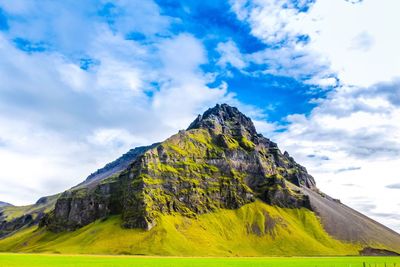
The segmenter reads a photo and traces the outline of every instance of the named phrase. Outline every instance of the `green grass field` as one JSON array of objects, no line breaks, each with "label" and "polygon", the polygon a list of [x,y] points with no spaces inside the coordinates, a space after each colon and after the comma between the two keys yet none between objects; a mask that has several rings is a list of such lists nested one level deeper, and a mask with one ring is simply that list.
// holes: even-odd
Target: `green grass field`
[{"label": "green grass field", "polygon": [[400,267],[400,257],[350,257],[304,258],[206,258],[150,257],[107,256],[85,256],[30,254],[0,254],[0,267],[49,267],[57,266],[80,267],[120,267],[124,266],[157,267],[200,267],[204,266],[209,267],[265,267],[346,267],[363,267],[365,262],[366,267]]}]

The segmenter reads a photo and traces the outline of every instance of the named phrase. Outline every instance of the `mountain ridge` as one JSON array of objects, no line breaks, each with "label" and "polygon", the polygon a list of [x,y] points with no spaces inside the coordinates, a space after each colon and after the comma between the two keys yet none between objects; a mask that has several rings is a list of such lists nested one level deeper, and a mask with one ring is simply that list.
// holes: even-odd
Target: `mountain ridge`
[{"label": "mountain ridge", "polygon": [[103,167],[90,174],[84,181],[76,186],[77,187],[89,184],[104,179],[113,175],[127,168],[131,162],[135,160],[135,159],[146,151],[158,145],[160,143],[155,143],[148,146],[141,146],[131,149],[127,152],[115,160],[107,164]]},{"label": "mountain ridge", "polygon": [[6,202],[0,201],[0,207],[10,206],[14,206],[11,204]]}]

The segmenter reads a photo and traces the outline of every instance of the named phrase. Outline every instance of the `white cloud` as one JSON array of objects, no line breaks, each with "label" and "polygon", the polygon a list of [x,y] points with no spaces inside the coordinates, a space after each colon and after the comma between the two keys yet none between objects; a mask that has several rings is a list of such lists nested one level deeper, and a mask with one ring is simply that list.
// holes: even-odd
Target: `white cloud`
[{"label": "white cloud", "polygon": [[84,90],[88,88],[89,86],[89,82],[87,78],[87,76],[84,70],[83,70],[78,66],[74,64],[68,63],[64,63],[66,64],[60,64],[58,71],[59,71],[60,75],[60,80],[64,83],[65,83],[72,89],[78,91]]},{"label": "white cloud", "polygon": [[93,134],[87,137],[87,141],[96,145],[105,146],[118,147],[122,145],[123,146],[127,144],[146,144],[152,142],[143,137],[138,137],[133,135],[125,129],[117,128],[101,128],[95,130]]},{"label": "white cloud", "polygon": [[203,46],[197,39],[190,35],[186,34],[181,34],[173,38],[162,41],[159,45],[159,54],[158,54],[164,69],[163,75],[166,79],[175,78],[174,82],[184,83],[189,80],[198,77],[199,65],[205,63],[207,60]]},{"label": "white cloud", "polygon": [[[400,55],[397,50],[400,44],[400,33],[397,26],[400,22],[399,18],[396,11],[400,8],[400,3],[395,0],[386,0],[380,1],[366,0],[356,4],[351,4],[347,2],[337,0],[335,1],[319,1],[311,8],[309,15],[311,20],[319,19],[317,23],[310,22],[308,31],[311,38],[310,47],[317,52],[322,54],[328,58],[332,65],[333,70],[337,71],[339,78],[345,83],[360,86],[369,86],[375,83],[385,81],[389,81],[399,76],[400,62]],[[337,19],[337,14],[340,14],[340,20]]]},{"label": "white cloud", "polygon": [[167,16],[160,16],[161,11],[158,5],[153,1],[129,0],[101,0],[102,4],[111,3],[114,5],[111,11],[114,27],[120,32],[124,34],[128,34],[132,32],[138,32],[152,35],[165,33],[166,28],[169,26],[170,20]]},{"label": "white cloud", "polygon": [[251,26],[251,33],[255,36],[263,40],[268,43],[275,43],[295,37],[298,33],[293,30],[293,25],[299,23],[301,20],[303,15],[293,3],[291,0],[257,0],[253,1],[243,0],[239,1],[231,1],[232,9],[237,15],[240,20],[247,21]]},{"label": "white cloud", "polygon": [[8,12],[10,12],[16,14],[25,14],[28,12],[32,11],[34,8],[34,2],[32,1],[17,0],[13,1],[1,0],[0,3],[1,6]]},{"label": "white cloud", "polygon": [[218,60],[217,64],[224,68],[228,65],[229,65],[238,69],[242,69],[246,67],[248,64],[234,42],[230,40],[226,42],[222,42],[217,45],[217,51],[218,51],[220,55],[220,59]]},{"label": "white cloud", "polygon": [[280,128],[277,124],[268,122],[264,120],[259,120],[255,119],[257,120],[253,120],[253,122],[257,130],[257,132],[263,133],[266,137],[272,136],[274,132]]},{"label": "white cloud", "polygon": [[369,33],[364,31],[364,32],[359,33],[358,35],[353,38],[352,43],[350,47],[351,48],[355,50],[362,50],[366,52],[371,49],[374,44],[374,38]]},{"label": "white cloud", "polygon": [[75,0],[53,1],[29,0],[18,0],[12,1],[0,0],[0,7],[9,14],[7,22],[9,26],[8,34],[10,38],[23,38],[34,42],[44,43],[51,48],[69,54],[67,55],[85,54],[88,44],[92,43],[93,39],[98,37],[99,28],[105,25],[109,25],[111,30],[115,33],[117,32],[124,36],[134,33],[142,34],[150,38],[157,34],[168,35],[168,28],[170,24],[170,17],[160,15],[160,11],[158,5],[153,1],[128,0],[73,1]]},{"label": "white cloud", "polygon": [[304,24],[308,19],[308,14],[299,10],[299,6],[303,8],[308,6],[307,1],[297,3],[296,6],[291,0],[283,0],[265,1],[261,0],[251,1],[242,0],[244,1],[231,1],[232,6],[232,10],[236,13],[237,17],[250,25],[252,34],[268,45],[266,49],[250,54],[240,56],[248,62],[266,66],[262,74],[269,74],[281,76],[291,77],[309,84],[318,85],[322,87],[333,86],[337,85],[337,81],[334,77],[334,73],[329,67],[330,63],[327,58],[316,52],[309,47],[307,40],[299,41],[299,38],[306,36],[308,27],[299,26]]},{"label": "white cloud", "polygon": [[108,58],[104,58],[101,65],[98,69],[97,75],[97,85],[103,90],[108,90],[112,93],[120,94],[118,97],[121,97],[121,92],[124,93],[136,95],[140,95],[143,90],[143,83],[142,79],[146,76],[142,74],[140,69],[126,62],[122,62],[118,59]]},{"label": "white cloud", "polygon": [[314,84],[322,86],[333,86],[337,84],[337,80],[333,76],[332,71],[327,66],[329,65],[327,61],[320,57],[316,54],[311,52],[307,47],[301,44],[291,44],[287,47],[275,48],[270,49],[270,48],[251,54],[246,57],[249,61],[258,64],[263,64],[267,65],[266,69],[261,73],[265,74],[269,74],[281,76],[291,77],[309,84]]},{"label": "white cloud", "polygon": [[[297,59],[296,54],[299,50],[304,55],[302,63],[308,65],[316,64],[313,70],[318,70],[321,61],[329,68],[332,74],[336,73],[341,82],[348,85],[363,86],[370,86],[378,82],[389,81],[399,76],[400,62],[400,55],[397,50],[400,45],[400,33],[397,26],[400,22],[397,13],[400,7],[399,0],[385,0],[381,1],[365,0],[354,4],[348,1],[340,0],[324,1],[318,0],[307,9],[298,10],[291,0],[271,1],[255,0],[257,1],[232,1],[232,8],[239,18],[250,24],[252,34],[265,42],[273,45],[277,44],[284,48],[266,49],[267,57],[261,57],[266,63],[277,62],[278,66],[271,64],[269,71],[279,70],[280,65],[287,68],[286,64],[280,60],[281,56],[285,60]],[[309,41],[298,44],[298,37],[303,35],[309,36]],[[290,55],[284,53],[287,48]],[[305,69],[300,67],[299,70]]]},{"label": "white cloud", "polygon": [[[96,167],[103,155],[91,158],[88,149],[90,148],[83,143],[69,139],[56,132],[46,130],[29,122],[15,121],[11,119],[7,119],[1,116],[0,121],[2,126],[0,130],[0,134],[4,139],[5,145],[0,148],[0,165],[1,169],[0,178],[2,185],[0,192],[1,197],[18,204],[26,204],[31,203],[40,197],[45,195],[57,193],[71,187],[73,182],[83,178],[82,174],[91,171],[91,169]],[[93,146],[91,149],[95,150]]]}]

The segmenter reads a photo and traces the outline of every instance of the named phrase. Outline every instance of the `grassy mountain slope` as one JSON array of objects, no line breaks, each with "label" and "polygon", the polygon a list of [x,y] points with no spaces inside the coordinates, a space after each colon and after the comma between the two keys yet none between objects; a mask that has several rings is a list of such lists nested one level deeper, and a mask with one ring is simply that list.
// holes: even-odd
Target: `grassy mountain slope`
[{"label": "grassy mountain slope", "polygon": [[246,205],[236,210],[219,210],[215,212],[201,215],[196,218],[189,218],[179,215],[167,215],[160,217],[156,226],[149,231],[138,229],[125,229],[120,227],[122,221],[120,216],[113,216],[104,221],[97,221],[73,232],[55,233],[33,227],[26,229],[11,237],[0,241],[0,251],[32,252],[71,253],[161,255],[192,256],[252,256],[277,255],[357,255],[362,246],[338,241],[329,236],[324,230],[319,220],[314,213],[306,209],[290,209],[271,206],[259,201]]}]

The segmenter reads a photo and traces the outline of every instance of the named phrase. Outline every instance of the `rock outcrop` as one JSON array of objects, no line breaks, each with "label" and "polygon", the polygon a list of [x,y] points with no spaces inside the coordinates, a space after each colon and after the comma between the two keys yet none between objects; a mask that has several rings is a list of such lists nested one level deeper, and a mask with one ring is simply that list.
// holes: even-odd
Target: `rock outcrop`
[{"label": "rock outcrop", "polygon": [[[43,216],[37,217],[38,218],[33,218],[33,216],[29,214],[27,214],[8,221],[2,219],[0,222],[0,238],[4,237],[8,235],[25,227],[28,227],[38,223]],[[1,215],[0,213],[0,217],[1,219]]]},{"label": "rock outcrop", "polygon": [[97,180],[94,186],[82,185],[63,193],[55,205],[55,209],[42,220],[41,225],[46,226],[53,231],[74,230],[111,214],[122,214],[124,227],[150,229],[156,224],[159,214],[170,214],[177,213],[190,217],[213,211],[220,208],[235,209],[258,198],[272,205],[291,208],[303,207],[311,209],[309,198],[299,190],[293,190],[289,183],[317,191],[314,179],[307,172],[305,168],[295,162],[287,152],[281,153],[277,145],[257,132],[251,120],[233,107],[223,104],[210,109],[196,119],[188,128],[160,143],[134,150],[127,166],[116,171],[107,172],[120,165],[113,163],[106,168],[90,176],[86,181]]},{"label": "rock outcrop", "polygon": [[14,206],[10,204],[0,207],[0,238],[10,235],[20,230],[30,226],[38,224],[45,216],[46,213],[53,209],[58,195],[49,196],[40,198],[36,203],[32,205],[22,206]]}]

